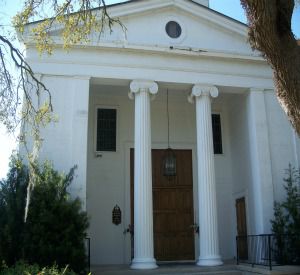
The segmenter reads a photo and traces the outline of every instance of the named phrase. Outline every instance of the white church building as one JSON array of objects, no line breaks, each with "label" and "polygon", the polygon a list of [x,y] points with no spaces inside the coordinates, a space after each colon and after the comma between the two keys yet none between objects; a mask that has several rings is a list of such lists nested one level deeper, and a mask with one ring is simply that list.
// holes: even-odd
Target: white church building
[{"label": "white church building", "polygon": [[119,18],[126,28],[126,33],[117,23],[113,27],[113,32],[106,30],[100,38],[95,34],[87,45],[77,45],[67,53],[59,46],[62,42],[59,37],[60,29],[56,28],[51,35],[58,45],[52,55],[39,57],[30,29],[24,34],[23,41],[26,46],[26,59],[51,92],[54,111],[59,121],[46,127],[43,132],[44,140],[40,158],[51,160],[57,170],[68,172],[73,165],[78,165],[77,174],[71,188],[72,195],[80,197],[90,219],[88,235],[91,239],[91,264],[130,264],[133,269],[154,269],[160,261],[195,261],[197,265],[211,266],[220,265],[226,260],[236,258],[236,235],[271,233],[270,220],[273,216],[273,202],[284,198],[283,183],[284,171],[290,163],[299,168],[300,142],[276,99],[271,68],[258,52],[252,51],[247,39],[247,26],[209,8],[208,0],[134,0],[108,6],[108,13],[115,18]]}]

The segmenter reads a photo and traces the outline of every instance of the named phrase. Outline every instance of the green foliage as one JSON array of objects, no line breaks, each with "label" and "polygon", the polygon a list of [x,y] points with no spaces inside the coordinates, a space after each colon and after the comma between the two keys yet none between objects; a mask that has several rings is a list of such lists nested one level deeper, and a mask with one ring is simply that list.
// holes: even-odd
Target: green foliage
[{"label": "green foliage", "polygon": [[77,199],[72,201],[68,199],[67,187],[71,184],[73,177],[75,168],[72,168],[68,175],[64,176],[53,170],[49,163],[45,163],[40,171],[36,171],[39,175],[37,184],[32,192],[32,195],[28,217],[25,227],[24,242],[25,240],[24,251],[29,262],[37,262],[44,266],[50,265],[54,262],[61,266],[69,263],[73,270],[79,271],[86,266],[86,259],[84,245],[84,239],[86,236],[86,230],[88,226],[88,221],[86,213],[81,212],[81,202]]},{"label": "green foliage", "polygon": [[0,219],[0,260],[4,260],[9,266],[15,263],[17,260],[22,259],[30,263],[36,263],[42,266],[51,266],[54,262],[60,267],[64,267],[68,265],[75,271],[79,273],[84,270],[86,266],[85,243],[86,231],[88,227],[88,219],[86,213],[81,211],[81,204],[79,199],[71,200],[67,191],[72,181],[76,167],[72,168],[67,175],[59,174],[47,161],[41,166],[35,166],[37,177],[36,185],[32,192],[28,215],[26,223],[24,223],[24,212],[26,196],[26,190],[29,181],[28,176],[28,170],[18,159],[13,159],[7,179],[1,182]]},{"label": "green foliage", "polygon": [[287,215],[286,217],[287,219],[286,230],[288,234],[300,234],[300,171],[295,169],[290,166],[287,172],[288,177],[285,180],[286,184],[285,188],[287,195],[287,200],[282,203],[282,207],[286,210]]},{"label": "green foliage", "polygon": [[[13,25],[19,33],[23,33],[26,30],[25,25],[33,21],[36,21],[29,29],[32,33],[36,42],[37,50],[41,53],[45,52],[51,54],[55,44],[49,32],[56,26],[62,26],[60,36],[63,42],[63,48],[68,49],[77,44],[81,44],[89,42],[93,31],[99,34],[99,38],[106,26],[111,32],[113,24],[117,23],[124,31],[126,29],[119,19],[110,17],[106,9],[105,0],[63,0],[65,1],[50,0],[46,1],[42,0],[33,0],[29,1],[25,1],[22,10],[13,18]],[[37,21],[39,19],[43,19],[41,21]],[[45,11],[48,11],[46,15]]]},{"label": "green foliage", "polygon": [[73,275],[77,274],[73,272],[69,270],[68,267],[63,268],[59,268],[56,264],[52,265],[54,266],[41,268],[36,264],[30,265],[22,261],[18,261],[15,265],[11,267],[8,267],[4,264],[0,270],[0,275],[52,275]]},{"label": "green foliage", "polygon": [[25,201],[26,190],[28,179],[28,171],[18,158],[12,157],[10,164],[10,169],[6,180],[0,181],[0,255],[0,259],[5,261],[9,265],[13,264],[16,260],[22,257],[22,250],[23,232],[24,224],[23,219],[24,215]]},{"label": "green foliage", "polygon": [[296,169],[289,165],[289,167],[286,171],[286,178],[284,178],[286,195],[286,200],[280,203],[275,201],[274,205],[274,220],[271,220],[272,227],[272,231],[275,235],[275,240],[278,248],[277,255],[277,260],[283,263],[300,264],[300,171]]}]

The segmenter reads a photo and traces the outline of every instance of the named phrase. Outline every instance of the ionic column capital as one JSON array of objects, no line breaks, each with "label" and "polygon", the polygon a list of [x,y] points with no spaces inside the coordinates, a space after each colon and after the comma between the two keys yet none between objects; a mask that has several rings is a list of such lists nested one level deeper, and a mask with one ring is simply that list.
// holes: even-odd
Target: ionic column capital
[{"label": "ionic column capital", "polygon": [[195,84],[192,89],[192,91],[190,95],[188,96],[188,100],[190,103],[194,103],[194,99],[195,97],[204,96],[210,96],[214,98],[216,98],[217,97],[219,93],[217,87],[211,85]]},{"label": "ionic column capital", "polygon": [[130,91],[128,95],[130,99],[134,99],[134,94],[141,92],[149,92],[150,95],[152,95],[152,99],[154,98],[158,91],[158,86],[156,82],[148,80],[133,80],[130,84]]}]

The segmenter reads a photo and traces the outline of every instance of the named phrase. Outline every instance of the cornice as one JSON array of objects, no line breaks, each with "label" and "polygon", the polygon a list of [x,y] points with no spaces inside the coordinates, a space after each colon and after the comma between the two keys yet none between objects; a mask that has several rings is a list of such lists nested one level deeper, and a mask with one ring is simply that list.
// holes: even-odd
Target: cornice
[{"label": "cornice", "polygon": [[[196,57],[194,56],[203,57],[209,57],[227,59],[243,60],[257,62],[262,62],[267,64],[264,58],[257,54],[249,55],[237,52],[223,51],[219,51],[211,49],[196,48],[192,47],[191,48],[185,47],[172,47],[164,45],[143,45],[139,44],[119,43],[112,43],[103,42],[99,43],[90,43],[87,45],[79,45],[73,46],[73,49],[85,49],[100,50],[104,51],[107,50],[138,51],[142,53],[147,53],[151,54],[153,53],[157,53],[181,56],[189,56]],[[54,49],[62,49],[62,41],[56,39]],[[31,41],[25,44],[27,48],[34,47],[36,46],[34,41],[31,38]]]}]

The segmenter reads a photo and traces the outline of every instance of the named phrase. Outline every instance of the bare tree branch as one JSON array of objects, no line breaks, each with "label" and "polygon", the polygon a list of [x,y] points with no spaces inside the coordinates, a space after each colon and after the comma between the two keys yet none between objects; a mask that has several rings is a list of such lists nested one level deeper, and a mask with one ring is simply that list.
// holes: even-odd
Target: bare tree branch
[{"label": "bare tree branch", "polygon": [[[15,128],[21,120],[26,120],[29,115],[35,115],[39,112],[38,107],[34,105],[32,100],[33,92],[37,93],[46,92],[49,105],[49,111],[52,112],[51,94],[44,84],[37,78],[29,65],[25,60],[20,51],[16,48],[13,45],[6,37],[0,35],[0,62],[1,66],[0,73],[1,77],[0,106],[0,110],[1,121],[11,130],[15,129]],[[28,108],[24,110],[23,115],[18,116],[18,110],[22,100],[20,93],[24,95]],[[14,76],[7,66],[9,64],[15,66],[19,73],[19,80]]]}]

